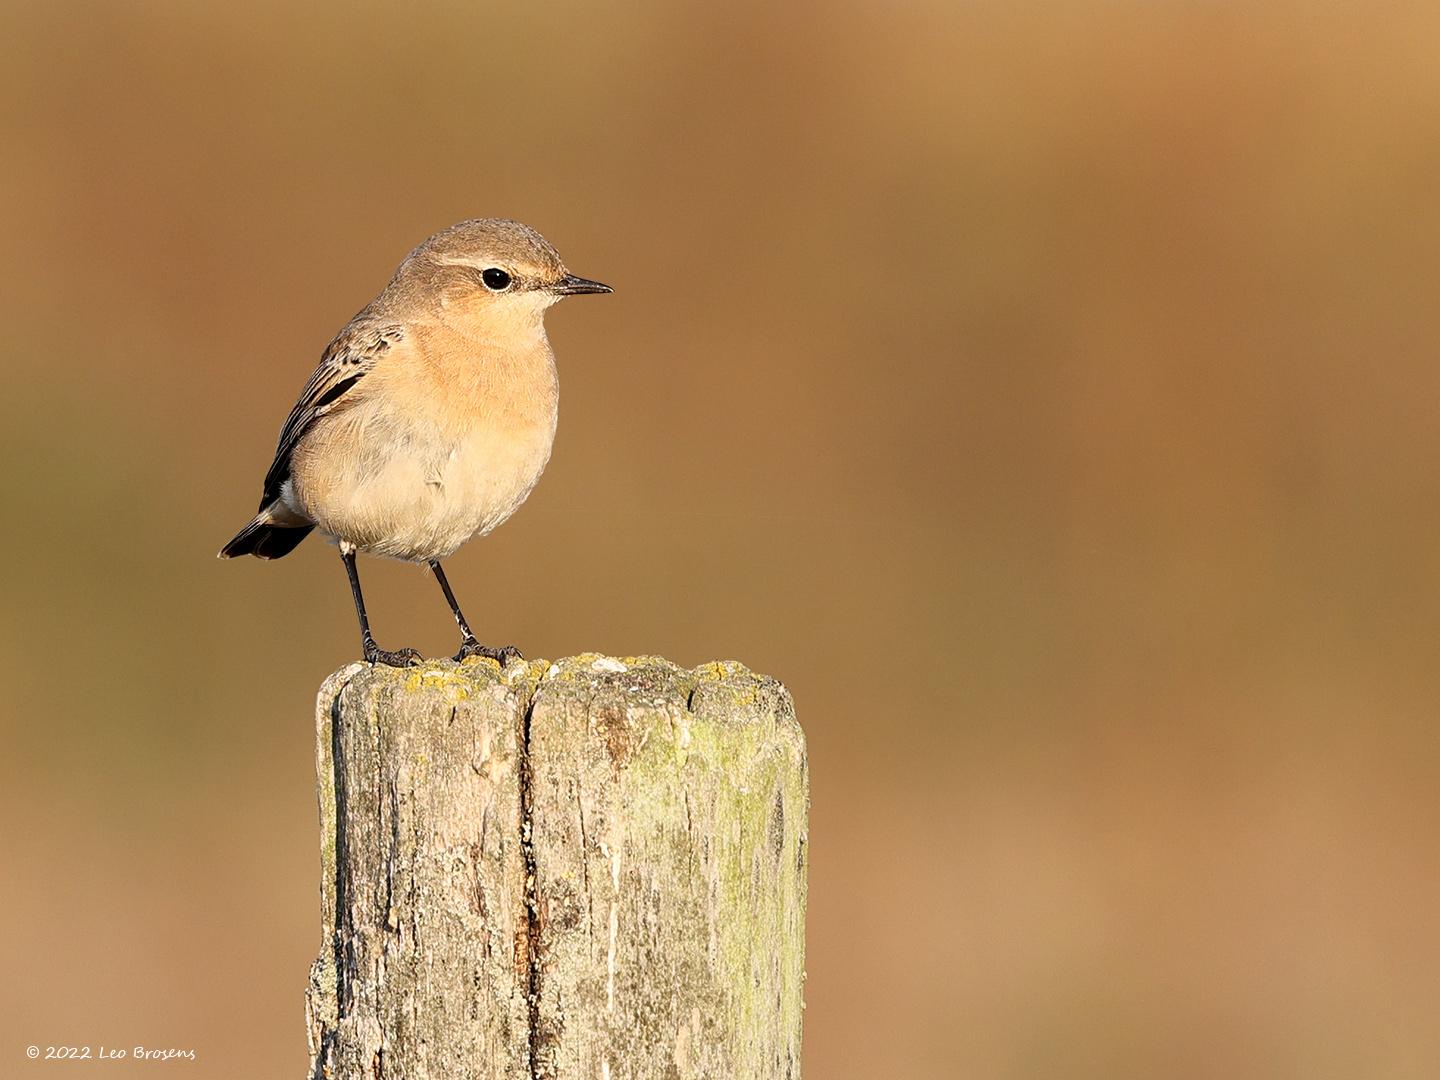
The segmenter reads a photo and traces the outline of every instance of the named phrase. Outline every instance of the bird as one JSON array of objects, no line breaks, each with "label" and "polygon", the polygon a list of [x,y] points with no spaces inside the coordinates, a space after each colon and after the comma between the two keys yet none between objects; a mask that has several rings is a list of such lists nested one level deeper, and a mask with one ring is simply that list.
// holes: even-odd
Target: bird
[{"label": "bird", "polygon": [[551,244],[531,227],[509,219],[479,218],[459,222],[428,237],[405,258],[382,291],[334,336],[281,428],[273,461],[265,475],[257,515],[218,552],[222,560],[248,554],[265,560],[285,557],[315,529],[335,540],[348,577],[367,663],[403,667],[423,661],[416,649],[381,650],[372,635],[356,565],[357,553],[429,565],[462,634],[456,660],[482,655],[503,664],[522,655],[517,648],[483,646],[470,629],[441,564],[469,540],[485,535],[509,518],[528,497],[550,459],[557,423],[558,375],[544,325],[544,311],[566,296],[611,293],[611,286],[572,274]]}]

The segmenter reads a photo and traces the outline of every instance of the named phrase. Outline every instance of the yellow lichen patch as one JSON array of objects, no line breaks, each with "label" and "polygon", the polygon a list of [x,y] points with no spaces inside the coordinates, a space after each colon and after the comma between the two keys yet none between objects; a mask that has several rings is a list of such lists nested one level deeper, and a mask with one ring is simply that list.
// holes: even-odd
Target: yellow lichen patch
[{"label": "yellow lichen patch", "polygon": [[444,692],[448,700],[452,703],[468,699],[475,686],[475,681],[452,666],[451,668],[426,668],[407,671],[404,676],[403,689],[408,693],[414,693],[422,690],[440,690]]}]

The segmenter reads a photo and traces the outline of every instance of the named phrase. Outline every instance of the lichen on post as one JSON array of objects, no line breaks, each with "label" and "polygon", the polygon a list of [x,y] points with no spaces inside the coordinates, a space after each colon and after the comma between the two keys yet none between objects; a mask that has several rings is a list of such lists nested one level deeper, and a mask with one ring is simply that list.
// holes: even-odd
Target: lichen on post
[{"label": "lichen on post", "polygon": [[801,1027],[808,785],[803,737],[784,687],[733,663],[687,670],[655,658],[614,659],[587,654],[557,663],[434,662],[409,670],[353,665],[327,680],[318,702],[317,755],[322,827],[324,940],[307,995],[314,1077],[798,1077]]}]

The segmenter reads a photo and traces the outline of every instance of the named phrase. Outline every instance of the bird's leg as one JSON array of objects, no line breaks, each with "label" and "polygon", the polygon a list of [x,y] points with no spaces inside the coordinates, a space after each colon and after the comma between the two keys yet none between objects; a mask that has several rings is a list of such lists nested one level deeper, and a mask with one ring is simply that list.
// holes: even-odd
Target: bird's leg
[{"label": "bird's leg", "polygon": [[522,654],[513,646],[495,648],[483,645],[474,636],[457,602],[442,568],[438,560],[430,560],[429,565],[439,584],[451,609],[462,636],[462,646],[454,658],[458,661],[473,656],[483,656],[496,660],[503,667],[509,658],[523,659]]},{"label": "bird's leg", "polygon": [[342,542],[340,546],[341,558],[345,565],[361,630],[364,659],[371,664],[379,663],[397,667],[404,667],[421,662],[422,656],[414,649],[403,649],[396,651],[389,651],[378,648],[371,633],[355,562],[355,548]]}]

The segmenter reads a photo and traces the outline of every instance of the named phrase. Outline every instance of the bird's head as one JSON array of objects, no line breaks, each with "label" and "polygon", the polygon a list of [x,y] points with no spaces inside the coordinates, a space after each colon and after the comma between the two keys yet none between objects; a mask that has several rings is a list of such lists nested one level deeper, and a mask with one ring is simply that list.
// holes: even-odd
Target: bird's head
[{"label": "bird's head", "polygon": [[521,223],[503,219],[471,219],[452,226],[426,239],[403,263],[393,284],[432,294],[446,311],[491,323],[520,322],[537,324],[545,309],[569,295],[612,292],[610,286],[571,274],[553,247],[537,231]]}]

